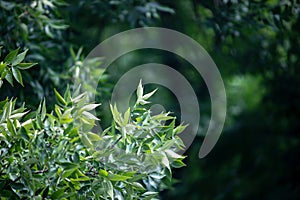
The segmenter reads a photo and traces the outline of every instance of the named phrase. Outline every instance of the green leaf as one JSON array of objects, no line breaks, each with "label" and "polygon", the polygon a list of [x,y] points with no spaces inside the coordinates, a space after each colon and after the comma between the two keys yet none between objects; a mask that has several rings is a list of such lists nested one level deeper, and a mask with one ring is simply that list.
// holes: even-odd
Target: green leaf
[{"label": "green leaf", "polygon": [[171,119],[175,119],[174,118],[173,116],[169,116],[169,113],[163,113],[153,116],[152,117],[153,120],[166,121]]},{"label": "green leaf", "polygon": [[64,170],[75,169],[79,168],[77,167],[79,166],[75,163],[69,162],[70,161],[66,162],[61,162],[60,165]]},{"label": "green leaf", "polygon": [[55,105],[55,109],[54,107],[55,112],[59,118],[60,117],[61,117],[62,114],[61,109],[58,105]]},{"label": "green leaf", "polygon": [[27,48],[25,51],[19,54],[13,59],[12,66],[15,66],[22,62],[24,59],[28,50]]},{"label": "green leaf", "polygon": [[173,132],[174,132],[175,136],[176,135],[183,132],[186,128],[188,125],[180,125],[176,127]]},{"label": "green leaf", "polygon": [[8,74],[9,70],[8,68],[4,68],[1,74],[0,75],[1,77],[0,78],[3,80],[6,76]]},{"label": "green leaf", "polygon": [[74,59],[75,61],[76,57],[74,50],[72,46],[70,46],[69,49],[72,59]]},{"label": "green leaf", "polygon": [[26,111],[26,112],[17,113],[13,114],[8,118],[13,119],[17,118],[18,119],[22,117],[28,113],[30,111]]},{"label": "green leaf", "polygon": [[12,87],[13,85],[13,80],[12,76],[13,78],[12,73],[11,71],[8,71],[7,75],[6,73],[5,79],[9,82]]},{"label": "green leaf", "polygon": [[92,147],[94,145],[92,143],[85,133],[82,133],[80,136],[82,143],[88,147]]},{"label": "green leaf", "polygon": [[170,170],[170,165],[167,155],[164,153],[162,153],[162,157],[163,155],[161,162],[166,168],[167,166],[167,168],[170,172],[171,168]]},{"label": "green leaf", "polygon": [[6,63],[1,62],[0,65],[0,73],[1,75],[3,71],[6,67],[7,66]]},{"label": "green leaf", "polygon": [[75,173],[76,175],[76,177],[87,177],[83,172],[78,169],[77,169]]},{"label": "green leaf", "polygon": [[83,115],[89,119],[92,120],[97,120],[98,122],[99,118],[98,118],[92,114],[88,112],[84,111],[83,113],[82,111],[82,115]]},{"label": "green leaf", "polygon": [[65,188],[61,188],[63,189],[60,189],[56,191],[51,195],[52,199],[57,199],[61,198],[64,194]]},{"label": "green leaf", "polygon": [[168,127],[169,127],[167,133],[166,132],[167,136],[168,137],[172,137],[173,135],[174,130],[175,126],[175,118],[174,118],[171,123],[170,123]]},{"label": "green leaf", "polygon": [[55,37],[54,36],[50,29],[50,26],[48,25],[45,26],[45,31],[46,35],[50,37],[51,38]]},{"label": "green leaf", "polygon": [[13,189],[18,190],[23,189],[25,186],[23,184],[19,183],[11,183],[10,185]]},{"label": "green leaf", "polygon": [[106,182],[107,184],[107,192],[111,199],[115,199],[114,196],[114,191],[113,186],[111,182],[112,181],[108,181]]},{"label": "green leaf", "polygon": [[137,97],[138,99],[142,99],[143,95],[143,91],[142,80],[140,80],[137,90]]},{"label": "green leaf", "polygon": [[85,111],[89,111],[93,110],[97,107],[101,105],[102,104],[90,104],[83,106],[79,111],[79,113]]},{"label": "green leaf", "polygon": [[79,156],[78,152],[75,152],[72,156],[72,162],[76,163],[77,164],[78,164],[80,160],[80,156]]},{"label": "green leaf", "polygon": [[108,176],[109,180],[114,181],[125,181],[131,178],[133,177],[131,177],[122,175],[114,174],[109,174]]},{"label": "green leaf", "polygon": [[99,141],[103,139],[98,135],[94,133],[90,132],[87,132],[87,137],[88,137],[90,141]]},{"label": "green leaf", "polygon": [[138,190],[145,191],[146,190],[143,186],[143,185],[137,182],[134,182],[130,184],[134,187],[134,188]]},{"label": "green leaf", "polygon": [[100,169],[99,172],[99,174],[105,177],[109,176],[108,175],[108,172],[106,170],[102,169]]},{"label": "green leaf", "polygon": [[58,102],[59,103],[65,106],[66,104],[67,106],[67,103],[61,95],[60,95],[56,89],[54,89],[55,95]]},{"label": "green leaf", "polygon": [[17,135],[17,133],[16,129],[14,125],[9,118],[7,121],[7,126],[8,130],[12,133],[10,134]]},{"label": "green leaf", "polygon": [[171,163],[171,166],[175,168],[180,168],[186,166],[185,162],[184,164],[183,161],[179,160],[175,160],[175,161]]},{"label": "green leaf", "polygon": [[65,92],[63,97],[67,102],[71,102],[71,97],[69,85],[67,85],[67,88]]},{"label": "green leaf", "polygon": [[116,103],[113,107],[110,103],[111,114],[112,113],[114,119],[117,124],[122,125],[122,119],[120,114],[117,108]]},{"label": "green leaf", "polygon": [[123,126],[125,126],[129,123],[130,115],[130,108],[127,108],[129,109],[125,112],[123,122]]},{"label": "green leaf", "polygon": [[80,86],[76,89],[75,93],[78,95],[72,96],[72,101],[73,103],[77,103],[84,100],[87,95],[87,93],[78,94],[80,91]]},{"label": "green leaf", "polygon": [[17,69],[18,68],[22,70],[28,69],[38,64],[39,63],[20,63],[17,65]]},{"label": "green leaf", "polygon": [[46,108],[46,99],[44,98],[41,109],[41,120],[44,120],[46,116],[47,109]]},{"label": "green leaf", "polygon": [[18,82],[24,87],[24,86],[21,73],[16,67],[12,67],[12,72],[14,77],[17,81]]},{"label": "green leaf", "polygon": [[166,150],[165,151],[165,152],[169,159],[170,158],[175,159],[179,159],[186,158],[184,156],[180,155],[169,149],[168,149]]},{"label": "green leaf", "polygon": [[30,139],[30,137],[29,137],[27,132],[25,128],[22,126],[20,130],[20,134],[23,139],[27,141],[31,140]]},{"label": "green leaf", "polygon": [[77,168],[73,168],[71,169],[65,170],[62,175],[62,178],[67,178],[73,174],[76,169],[77,171]]},{"label": "green leaf", "polygon": [[142,99],[137,101],[140,105],[145,105],[151,103],[148,101],[146,101]]},{"label": "green leaf", "polygon": [[70,180],[72,183],[77,182],[82,182],[91,180],[91,178],[87,177],[83,177],[79,178],[75,178],[77,179],[73,178],[70,178]]},{"label": "green leaf", "polygon": [[143,100],[146,100],[150,98],[158,89],[153,90],[152,92],[148,93],[143,96]]},{"label": "green leaf", "polygon": [[17,56],[19,49],[18,47],[18,49],[11,51],[4,59],[4,61],[8,63],[12,63],[16,56]]},{"label": "green leaf", "polygon": [[159,193],[157,192],[150,191],[143,193],[142,197],[143,196],[155,196]]}]

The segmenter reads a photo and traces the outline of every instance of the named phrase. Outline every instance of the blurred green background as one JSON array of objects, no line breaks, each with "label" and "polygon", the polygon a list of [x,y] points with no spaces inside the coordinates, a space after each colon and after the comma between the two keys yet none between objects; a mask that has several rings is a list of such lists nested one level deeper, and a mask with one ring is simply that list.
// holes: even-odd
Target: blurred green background
[{"label": "blurred green background", "polygon": [[[54,102],[53,87],[63,91],[67,84],[73,81],[75,68],[82,67],[81,63],[86,55],[103,40],[115,34],[135,27],[156,26],[173,29],[190,36],[206,49],[218,67],[224,80],[228,102],[226,123],[222,134],[217,144],[211,153],[203,159],[198,159],[198,152],[210,118],[210,98],[205,84],[201,77],[188,63],[177,56],[167,52],[152,50],[140,50],[123,56],[113,63],[99,82],[98,100],[104,103],[100,111],[103,126],[108,126],[110,117],[105,111],[113,86],[124,72],[137,65],[149,62],[156,62],[172,66],[186,77],[195,90],[200,104],[201,114],[200,130],[193,144],[185,154],[188,156],[185,161],[187,166],[174,172],[175,179],[173,189],[161,192],[161,199],[300,199],[300,167],[299,163],[300,147],[300,67],[300,19],[300,0],[294,0],[239,0],[216,0],[212,1],[198,0],[117,0],[113,1],[55,0],[18,0],[14,1],[0,1],[0,44],[3,48],[4,53],[17,47],[29,48],[28,61],[38,62],[39,66],[29,70],[24,76],[27,87],[15,86],[13,90],[6,84],[1,90],[1,99],[10,96],[18,97],[19,102],[25,101],[28,108],[35,109],[45,95],[50,104]],[[180,118],[178,102],[169,90],[156,85],[151,85],[145,89],[161,88],[152,102],[162,104]]]}]

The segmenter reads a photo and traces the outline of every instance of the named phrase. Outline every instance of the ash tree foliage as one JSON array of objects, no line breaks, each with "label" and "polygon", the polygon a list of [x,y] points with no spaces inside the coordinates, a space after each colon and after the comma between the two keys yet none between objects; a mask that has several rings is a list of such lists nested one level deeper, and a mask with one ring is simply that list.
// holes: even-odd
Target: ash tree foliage
[{"label": "ash tree foliage", "polygon": [[[102,132],[98,131],[97,126],[99,119],[92,111],[101,105],[90,101],[88,93],[80,93],[80,89],[68,84],[76,79],[85,91],[89,91],[89,82],[81,80],[85,70],[92,70],[94,75],[91,79],[97,79],[102,71],[96,68],[101,62],[101,58],[94,59],[86,66],[81,65],[84,57],[93,46],[101,41],[99,37],[103,30],[97,25],[109,26],[117,23],[121,27],[126,28],[149,25],[160,18],[160,13],[173,13],[173,10],[154,1],[144,0],[121,1],[47,0],[32,0],[18,1],[0,1],[0,43],[1,49],[0,62],[0,105],[0,199],[157,199],[160,191],[171,187],[172,169],[184,166],[183,157],[175,152],[185,147],[177,135],[185,129],[184,125],[175,126],[175,118],[168,113],[153,115],[146,105],[154,92],[144,94],[142,83],[137,86],[137,102],[124,113],[120,113],[116,105],[111,105],[111,125]],[[86,43],[82,45],[83,38],[89,38]],[[60,92],[63,88],[67,88],[64,93]],[[102,88],[109,92],[111,88]]]},{"label": "ash tree foliage", "polygon": [[[31,53],[26,59],[39,63],[38,70],[31,70],[23,73],[27,83],[27,87],[20,89],[17,87],[13,90],[3,85],[1,97],[5,99],[5,95],[12,96],[16,96],[22,101],[28,102],[28,106],[34,108],[44,96],[48,96],[48,102],[52,105],[55,101],[53,90],[54,87],[60,89],[65,88],[66,84],[65,78],[70,76],[69,70],[76,65],[78,60],[75,60],[72,53],[84,47],[81,55],[87,55],[92,48],[101,42],[101,37],[104,28],[113,25],[126,29],[139,26],[150,25],[159,20],[161,13],[173,13],[173,10],[155,1],[145,0],[125,0],[103,1],[67,0],[22,0],[10,1],[0,1],[0,46],[3,46],[3,53],[7,55],[9,51],[19,48],[22,50],[29,49]],[[33,99],[29,96],[35,96],[38,98]]]},{"label": "ash tree foliage", "polygon": [[[54,108],[48,113],[46,106],[46,98],[42,101],[36,111],[32,111],[26,108],[24,104],[18,107],[14,98],[8,98],[0,102],[0,164],[1,168],[0,175],[0,193],[1,199],[156,199],[160,190],[170,187],[172,174],[171,166],[177,168],[186,165],[181,161],[185,158],[175,152],[185,147],[178,135],[185,129],[183,125],[175,126],[175,118],[166,113],[152,115],[149,109],[145,109],[145,104],[151,103],[147,101],[155,92],[144,94],[141,81],[137,89],[137,102],[123,114],[119,112],[116,105],[111,105],[111,111],[113,116],[112,125],[100,133],[92,131],[98,119],[91,111],[101,104],[90,103],[87,93],[80,93],[80,88],[72,92],[68,88],[63,95],[54,90],[56,101]],[[22,63],[27,51],[18,54],[18,49],[9,53],[1,63],[1,83],[5,80],[13,86],[13,77],[18,83],[23,84],[21,70],[33,67],[35,63]]]},{"label": "ash tree foliage", "polygon": [[[222,74],[228,98],[227,120],[221,138],[210,155],[201,160],[197,159],[200,146],[195,142],[188,153],[187,167],[175,173],[182,182],[176,186],[176,190],[168,191],[164,199],[183,199],[188,195],[192,200],[203,199],[299,199],[300,195],[299,184],[300,173],[299,162],[300,139],[299,135],[300,97],[300,67],[300,0],[273,0],[263,1],[241,0],[224,0],[208,1],[202,0],[180,1],[169,0],[167,4],[175,9],[176,15],[167,17],[167,26],[188,34],[197,40],[209,52]],[[211,112],[204,110],[210,107],[209,99],[204,103],[208,106],[201,106],[201,119]],[[198,96],[203,96],[207,90],[199,87],[196,92]],[[195,85],[199,85],[199,78],[192,78]],[[200,135],[196,140],[203,139]]]},{"label": "ash tree foliage", "polygon": [[[13,84],[13,76],[15,80],[23,86],[24,86],[23,81],[23,79],[20,70],[23,70],[28,69],[37,64],[35,63],[26,63],[22,62],[24,59],[28,50],[26,50],[23,52],[18,54],[19,50],[20,49],[16,49],[8,54],[0,64],[0,73],[1,77],[0,78],[0,87],[2,86],[3,82],[4,78],[5,79],[9,82],[11,86],[15,86]],[[1,48],[3,47],[0,47],[0,57],[1,55]]]}]

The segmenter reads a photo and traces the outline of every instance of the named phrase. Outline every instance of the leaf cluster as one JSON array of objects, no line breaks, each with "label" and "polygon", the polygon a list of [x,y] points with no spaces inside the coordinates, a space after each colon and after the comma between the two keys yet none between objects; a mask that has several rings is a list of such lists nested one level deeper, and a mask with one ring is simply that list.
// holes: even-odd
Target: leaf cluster
[{"label": "leaf cluster", "polygon": [[[175,126],[175,118],[166,113],[152,115],[150,111],[146,109],[144,105],[150,103],[148,100],[156,91],[144,94],[141,81],[137,90],[137,100],[133,108],[129,108],[124,114],[119,112],[116,105],[111,105],[111,111],[113,116],[112,125],[100,133],[95,130],[98,119],[93,112],[100,104],[90,103],[87,93],[80,93],[80,88],[72,92],[68,87],[63,95],[54,89],[56,103],[53,110],[48,112],[45,98],[40,104],[36,111],[31,111],[25,108],[24,103],[21,107],[16,107],[16,99],[7,99],[0,102],[0,193],[1,199],[156,199],[159,191],[171,186],[172,167],[176,168],[184,166],[183,157],[176,152],[184,147],[183,141],[177,135],[185,129],[183,125]],[[21,63],[27,51],[18,54],[18,49],[11,52],[4,58],[2,74],[13,73],[10,68],[27,69],[36,63]],[[13,76],[19,82],[18,77]]]}]

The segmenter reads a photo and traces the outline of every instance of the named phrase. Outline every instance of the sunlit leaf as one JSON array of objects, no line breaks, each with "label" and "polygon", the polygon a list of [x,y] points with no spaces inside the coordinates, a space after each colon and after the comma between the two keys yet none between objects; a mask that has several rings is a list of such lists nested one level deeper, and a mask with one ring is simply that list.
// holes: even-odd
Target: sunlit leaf
[{"label": "sunlit leaf", "polygon": [[23,86],[24,86],[22,77],[21,73],[16,67],[12,67],[12,72],[14,77],[17,81],[19,83]]},{"label": "sunlit leaf", "polygon": [[12,66],[15,66],[22,62],[24,59],[28,50],[28,49],[23,52],[19,54],[14,58],[12,62]]},{"label": "sunlit leaf", "polygon": [[39,63],[19,63],[16,67],[22,70],[29,69],[34,66],[38,64]]},{"label": "sunlit leaf", "polygon": [[66,101],[64,99],[58,92],[56,89],[54,89],[55,95],[58,102],[59,103],[61,103],[63,105],[67,105]]},{"label": "sunlit leaf", "polygon": [[109,180],[114,181],[124,181],[129,179],[132,177],[116,174],[109,174],[108,176]]},{"label": "sunlit leaf", "polygon": [[20,48],[16,49],[10,52],[4,59],[4,61],[8,63],[12,63],[16,56],[17,56],[19,49]]}]

